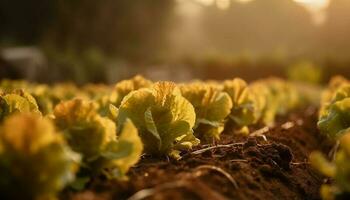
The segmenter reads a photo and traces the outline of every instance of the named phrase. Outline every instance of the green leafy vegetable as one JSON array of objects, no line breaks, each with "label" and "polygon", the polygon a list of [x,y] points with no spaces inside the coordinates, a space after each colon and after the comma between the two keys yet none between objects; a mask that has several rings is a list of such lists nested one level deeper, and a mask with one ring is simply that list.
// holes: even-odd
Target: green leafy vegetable
[{"label": "green leafy vegetable", "polygon": [[237,78],[232,80],[228,80],[223,83],[223,91],[227,93],[231,98],[233,105],[231,112],[229,116],[232,121],[239,127],[244,129],[241,130],[245,130],[244,127],[248,125],[252,124],[258,120],[255,113],[255,109],[253,99],[252,100],[249,92],[248,85],[244,80]]},{"label": "green leafy vegetable", "polygon": [[318,126],[321,132],[325,134],[331,138],[336,138],[344,134],[350,127],[350,97],[339,101],[337,101],[329,106],[329,110],[327,115],[321,118],[318,123]]},{"label": "green leafy vegetable", "polygon": [[52,100],[50,92],[50,88],[46,85],[36,85],[38,86],[34,86],[29,90],[35,99],[38,105],[39,110],[40,110],[43,115],[47,115],[52,114],[53,110],[54,104]]},{"label": "green leafy vegetable", "polygon": [[350,126],[350,113],[349,115],[350,107],[350,83],[345,79],[341,77],[336,77],[331,80],[327,89],[323,93],[321,101],[321,109],[320,107],[318,126],[322,133],[333,139],[337,139],[337,138],[345,133]]},{"label": "green leafy vegetable", "polygon": [[55,132],[53,124],[47,119],[43,118],[36,114],[15,114],[5,120],[0,132],[0,142],[1,146],[0,155],[0,188],[1,196],[7,199],[55,199],[56,193],[63,189],[66,185],[74,180],[74,175],[78,168],[78,163],[80,159],[79,155],[72,152],[66,144],[61,135]]},{"label": "green leafy vegetable", "polygon": [[268,125],[273,125],[277,111],[277,106],[276,101],[270,90],[266,84],[265,85],[263,81],[258,81],[253,83],[249,86],[250,90],[251,99],[253,100],[253,104],[255,108],[255,118],[262,122],[263,124]]},{"label": "green leafy vegetable", "polygon": [[12,92],[0,94],[0,121],[6,119],[4,118],[14,113],[27,113],[31,112],[35,113],[40,114],[40,112],[37,104],[35,99],[28,93],[22,90],[16,90]]},{"label": "green leafy vegetable", "polygon": [[65,135],[68,142],[72,149],[82,154],[84,162],[90,170],[96,173],[103,173],[109,177],[114,178],[122,178],[130,167],[137,162],[142,152],[142,145],[141,140],[138,136],[137,130],[129,119],[125,121],[120,128],[120,138],[117,140],[116,124],[108,118],[100,116],[97,111],[97,105],[92,102],[79,99],[73,99],[75,100],[66,101],[57,105],[54,111],[55,119],[56,124]]},{"label": "green leafy vegetable", "polygon": [[343,77],[339,76],[337,76],[332,78],[326,90],[322,93],[321,100],[321,105],[319,113],[319,116],[320,118],[325,116],[328,114],[328,110],[330,105],[335,102],[335,93],[341,88],[346,85],[349,85],[350,83],[350,82]]},{"label": "green leafy vegetable", "polygon": [[255,114],[256,118],[263,122],[264,124],[269,125],[273,125],[277,115],[284,115],[289,111],[295,108],[300,104],[300,100],[301,96],[297,89],[294,85],[290,83],[277,78],[271,78],[260,80],[255,82],[250,85],[250,94],[255,110]]},{"label": "green leafy vegetable", "polygon": [[114,88],[105,85],[95,84],[88,84],[82,88],[85,94],[86,93],[87,95],[89,100],[94,101],[98,106],[98,111],[101,116],[103,116],[112,117],[110,111],[111,113],[110,106],[114,104],[113,103],[117,101],[117,93],[112,89]]},{"label": "green leafy vegetable", "polygon": [[131,121],[131,120],[127,119],[118,135],[118,139],[116,142],[109,144],[102,154],[102,155],[107,161],[106,166],[110,166],[106,169],[113,169],[115,165],[117,170],[114,169],[114,173],[117,173],[117,177],[125,178],[125,174],[128,172],[129,168],[136,164],[138,162],[143,151],[143,145],[141,139],[138,135],[137,129]]},{"label": "green leafy vegetable", "polygon": [[323,199],[327,200],[331,200],[336,199],[337,195],[344,193],[350,193],[350,179],[349,181],[350,174],[350,132],[348,131],[340,140],[340,150],[336,153],[335,160],[332,162],[328,161],[320,152],[313,152],[310,156],[310,161],[313,167],[323,174],[333,179],[333,184],[329,185],[328,184],[324,184],[321,189],[321,194]]},{"label": "green leafy vegetable", "polygon": [[321,68],[313,63],[308,61],[301,61],[289,67],[287,73],[288,79],[293,81],[306,83],[311,84],[319,84],[322,80],[323,76],[323,72]]},{"label": "green leafy vegetable", "polygon": [[150,88],[145,88],[134,91],[127,95],[123,100],[119,109],[118,124],[124,123],[127,118],[130,118],[134,123],[139,131],[139,133],[145,146],[145,152],[158,155],[170,155],[178,158],[180,151],[189,149],[193,146],[199,144],[199,140],[194,137],[192,128],[195,126],[195,112],[193,107],[181,94],[180,90],[174,83],[168,82],[158,82]]},{"label": "green leafy vegetable", "polygon": [[115,106],[119,107],[120,103],[122,102],[123,98],[131,92],[138,89],[150,87],[152,85],[152,81],[148,80],[143,77],[139,75],[138,75],[128,80],[124,80],[120,82],[115,85],[116,99],[114,103]]},{"label": "green leafy vegetable", "polygon": [[232,101],[229,95],[225,92],[220,91],[214,86],[208,84],[202,83],[193,83],[191,84],[182,85],[181,88],[182,95],[193,105],[196,113],[195,134],[198,137],[207,141],[211,141],[220,139],[220,135],[224,128],[225,118],[231,113],[232,105]]}]

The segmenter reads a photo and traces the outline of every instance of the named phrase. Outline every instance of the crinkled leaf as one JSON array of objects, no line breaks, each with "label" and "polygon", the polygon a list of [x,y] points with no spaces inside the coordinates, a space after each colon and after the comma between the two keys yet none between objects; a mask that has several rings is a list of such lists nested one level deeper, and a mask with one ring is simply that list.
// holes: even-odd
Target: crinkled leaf
[{"label": "crinkled leaf", "polygon": [[121,103],[124,97],[128,95],[131,92],[142,88],[146,88],[151,86],[152,84],[152,82],[139,75],[136,76],[131,79],[121,81],[115,85],[115,90],[117,97],[115,102],[113,103],[117,106],[119,106]]},{"label": "crinkled leaf", "polygon": [[239,127],[245,126],[253,123],[257,120],[255,117],[255,112],[254,108],[253,101],[250,97],[249,89],[247,83],[241,79],[235,78],[237,79],[229,80],[224,82],[224,91],[228,93],[228,94],[231,98],[233,105],[231,112],[230,117],[235,123]]},{"label": "crinkled leaf", "polygon": [[112,161],[113,165],[117,167],[120,171],[122,176],[124,176],[130,168],[138,162],[143,151],[143,144],[140,137],[139,137],[137,129],[134,125],[131,120],[127,119],[123,125],[122,131],[117,135],[119,135],[117,143],[119,144],[119,147],[114,151],[117,152],[121,152],[123,153],[118,153],[120,157]]},{"label": "crinkled leaf", "polygon": [[[216,87],[205,83],[198,82],[193,84],[182,85],[181,88],[182,95],[194,106],[196,114],[197,120],[196,118],[195,132],[196,136],[211,142],[214,139],[219,139],[220,133],[215,133],[215,135],[211,135],[212,131],[211,126],[216,127],[222,125],[226,117],[230,114],[232,107],[232,101],[230,97],[227,93],[223,92]],[[208,126],[202,126],[199,131],[198,127],[200,124],[204,124]]]},{"label": "crinkled leaf", "polygon": [[350,127],[350,98],[347,98],[340,101],[338,101],[330,106],[328,114],[319,120],[318,125],[319,129],[320,128],[321,132],[327,135],[332,138],[337,138],[335,137],[341,136],[344,131],[345,130]]},{"label": "crinkled leaf", "polygon": [[108,115],[111,120],[116,121],[118,117],[119,109],[112,104],[109,104],[109,115]]},{"label": "crinkled leaf", "polygon": [[177,143],[175,139],[181,135],[192,134],[191,129],[195,123],[195,114],[193,106],[181,95],[181,93],[174,83],[166,82],[158,82],[151,88],[136,90],[125,97],[119,109],[118,124],[124,122],[126,118],[130,118],[138,129],[143,142],[145,146],[145,151],[154,154],[169,154],[173,147]]},{"label": "crinkled leaf", "polygon": [[196,123],[196,127],[197,126],[201,124],[209,125],[210,126],[215,127],[219,127],[223,125],[223,124],[224,123],[215,121],[211,121],[204,119],[197,119]]},{"label": "crinkled leaf", "polygon": [[27,113],[31,112],[39,114],[41,114],[36,103],[35,99],[28,93],[21,90],[16,90],[16,91],[6,94],[4,94],[0,95],[0,120],[2,120],[6,117],[14,113]]},{"label": "crinkled leaf", "polygon": [[113,141],[109,143],[108,144],[101,154],[101,156],[109,160],[119,159],[125,157],[129,156],[132,152],[133,146],[133,144],[127,141]]},{"label": "crinkled leaf", "polygon": [[97,112],[97,107],[91,102],[78,99],[68,101],[64,101],[57,105],[54,111],[55,121],[57,125],[64,133],[68,142],[72,149],[82,154],[85,162],[91,162],[97,160],[101,152],[101,151],[105,149],[108,143],[116,140],[116,125],[110,119],[100,116]]},{"label": "crinkled leaf", "polygon": [[156,125],[153,119],[151,108],[150,106],[146,111],[145,114],[145,122],[147,130],[159,141],[156,142],[160,145],[158,145],[159,150],[160,150],[162,143],[162,141],[157,129]]},{"label": "crinkled leaf", "polygon": [[336,76],[331,79],[327,88],[322,94],[321,97],[321,104],[319,112],[319,116],[320,118],[325,116],[328,114],[329,106],[333,103],[335,103],[334,98],[336,96],[335,94],[339,89],[345,85],[346,85],[350,84],[350,82],[343,77],[339,76]]}]

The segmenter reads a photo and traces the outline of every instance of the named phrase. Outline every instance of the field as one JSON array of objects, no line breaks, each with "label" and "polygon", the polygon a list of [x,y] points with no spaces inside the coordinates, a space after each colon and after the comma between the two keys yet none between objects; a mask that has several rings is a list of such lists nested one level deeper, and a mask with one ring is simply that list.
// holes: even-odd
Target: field
[{"label": "field", "polygon": [[150,199],[262,199],[347,199],[350,188],[350,153],[349,149],[350,139],[350,82],[342,77],[334,77],[326,87],[294,82],[277,78],[267,78],[248,83],[239,78],[222,81],[197,81],[186,83],[154,82],[141,76],[137,76],[111,85],[91,85],[78,86],[71,84],[44,85],[20,81],[3,80],[0,85],[0,118],[1,122],[0,137],[0,192],[2,199],[56,199],[87,200],[127,199],[131,200]]},{"label": "field", "polygon": [[[202,153],[192,154],[200,149],[204,149],[208,146],[202,145],[185,154],[183,159],[179,161],[145,157],[134,167],[130,169],[129,176],[130,180],[126,182],[107,182],[99,179],[89,185],[88,190],[77,194],[69,192],[60,198],[65,199],[126,199],[133,195],[132,199],[153,199],[283,199],[320,199],[319,190],[322,183],[322,177],[315,172],[309,165],[307,160],[310,152],[317,149],[328,151],[328,144],[320,145],[323,141],[316,129],[316,120],[315,109],[310,108],[308,113],[297,112],[285,117],[273,128],[265,133],[267,141],[254,137],[249,138],[236,136],[229,130],[225,132],[222,139],[217,145],[222,148],[209,149]],[[293,127],[288,127],[282,121],[293,123]]]}]

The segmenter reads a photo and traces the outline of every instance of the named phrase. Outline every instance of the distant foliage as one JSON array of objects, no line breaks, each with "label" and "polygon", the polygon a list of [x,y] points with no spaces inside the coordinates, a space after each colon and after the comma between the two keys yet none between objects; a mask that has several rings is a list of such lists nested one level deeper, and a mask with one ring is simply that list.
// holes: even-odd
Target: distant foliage
[{"label": "distant foliage", "polygon": [[323,76],[323,72],[321,67],[315,65],[311,62],[303,61],[305,62],[300,62],[296,64],[289,67],[287,71],[287,75],[289,79],[290,80],[294,81],[307,83],[312,84],[319,84],[322,82]]}]

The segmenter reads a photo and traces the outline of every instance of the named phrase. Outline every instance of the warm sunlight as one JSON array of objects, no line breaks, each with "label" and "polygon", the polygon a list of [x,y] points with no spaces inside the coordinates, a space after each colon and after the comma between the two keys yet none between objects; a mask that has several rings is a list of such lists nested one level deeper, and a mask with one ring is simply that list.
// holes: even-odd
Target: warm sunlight
[{"label": "warm sunlight", "polygon": [[[308,9],[311,14],[312,14],[313,18],[315,24],[321,24],[324,22],[325,18],[324,10],[328,5],[330,1],[331,0],[293,0],[307,9]],[[232,1],[237,1],[242,3],[246,3],[255,0],[195,0],[194,2],[200,3],[200,4],[208,6],[214,4],[216,4],[218,8],[223,9],[223,10],[229,8]],[[189,5],[191,4],[186,4]]]},{"label": "warm sunlight", "polygon": [[[305,6],[306,6],[313,9],[322,9],[326,7],[329,3],[330,0],[294,0],[294,1],[304,5]],[[229,5],[230,1],[236,1],[245,3],[246,2],[253,1],[251,0],[194,0],[205,5],[210,5],[216,2],[219,8],[220,7],[224,9]]]},{"label": "warm sunlight", "polygon": [[294,0],[299,3],[304,4],[307,6],[317,8],[315,9],[320,9],[324,8],[329,4],[329,0]]},{"label": "warm sunlight", "polygon": [[322,24],[325,20],[326,15],[325,17],[324,9],[329,5],[330,1],[331,0],[294,0],[298,3],[299,3],[304,6],[312,13],[315,24]]}]

